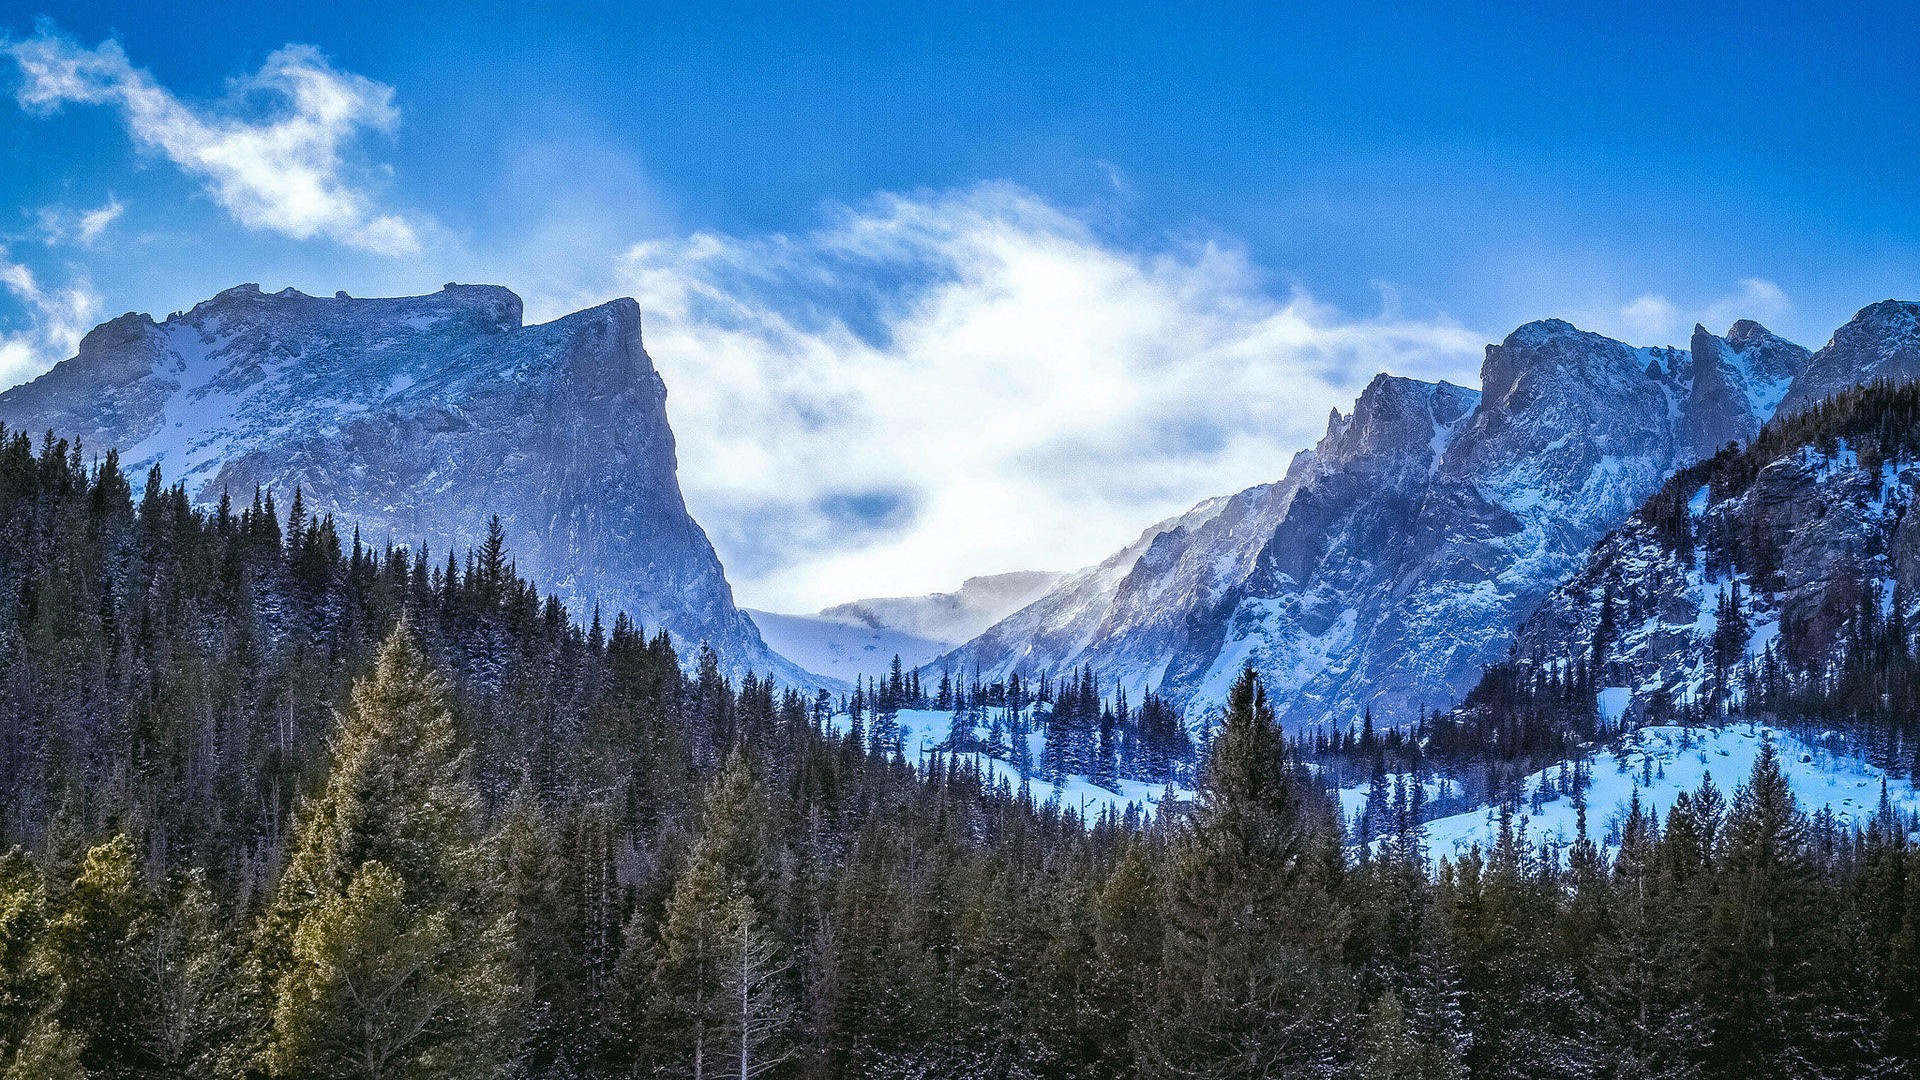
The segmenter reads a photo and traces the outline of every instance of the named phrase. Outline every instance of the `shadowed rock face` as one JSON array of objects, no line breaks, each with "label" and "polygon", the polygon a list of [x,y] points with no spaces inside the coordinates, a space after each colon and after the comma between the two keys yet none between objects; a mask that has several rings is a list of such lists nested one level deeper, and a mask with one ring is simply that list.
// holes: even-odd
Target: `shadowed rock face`
[{"label": "shadowed rock face", "polygon": [[[1723,693],[1738,701],[1747,672],[1715,648],[1720,604],[1737,600],[1752,632],[1744,653],[1757,659],[1771,646],[1799,658],[1833,655],[1841,629],[1867,596],[1907,604],[1901,615],[1911,617],[1920,583],[1920,516],[1910,512],[1920,488],[1920,466],[1909,460],[1864,461],[1842,432],[1828,431],[1828,438],[1754,457],[1668,502],[1684,506],[1684,520],[1661,523],[1662,508],[1645,506],[1586,555],[1579,570],[1545,600],[1519,632],[1519,652],[1554,660],[1579,655],[1602,660],[1601,683],[1626,690],[1630,710],[1647,710],[1659,697],[1708,701]],[[1777,410],[1788,417],[1852,387],[1872,382],[1909,382],[1920,375],[1920,304],[1890,301],[1864,308],[1806,363]],[[1604,610],[1614,629],[1596,644]],[[1727,474],[1750,474],[1750,481],[1727,483]],[[1689,538],[1684,548],[1672,541],[1677,533]],[[1752,350],[1729,335],[1733,347]]]},{"label": "shadowed rock face", "polygon": [[1774,412],[1794,381],[1806,368],[1811,355],[1807,349],[1779,338],[1754,321],[1744,320],[1735,323],[1724,339],[1696,325],[1691,342],[1693,385],[1686,406],[1682,436],[1685,449],[1695,457],[1708,457],[1730,443],[1746,443]]},{"label": "shadowed rock face", "polygon": [[1250,572],[1254,560],[1311,467],[1312,453],[1298,455],[1284,480],[1202,503],[1187,513],[1151,526],[1132,544],[1096,566],[1069,574],[1040,598],[997,623],[970,642],[928,665],[929,669],[997,680],[1011,674],[1060,673],[1084,664],[1093,665],[1108,686],[1160,686],[1171,658],[1185,649],[1188,634],[1207,629],[1194,615],[1211,607]]},{"label": "shadowed rock face", "polygon": [[1624,520],[1674,469],[1695,459],[1697,446],[1753,434],[1807,354],[1748,322],[1713,342],[1718,366],[1709,387],[1696,386],[1696,363],[1685,350],[1634,348],[1553,319],[1525,325],[1486,352],[1480,391],[1381,375],[1363,392],[1351,416],[1335,414],[1321,443],[1298,457],[1282,482],[1207,503],[1155,529],[1103,565],[1070,577],[1048,595],[936,664],[1000,675],[1054,673],[1088,662],[1110,683],[1155,685],[1201,714],[1220,702],[1239,669],[1251,662],[1268,682],[1283,722],[1295,726],[1354,720],[1370,707],[1383,724],[1412,720],[1421,706],[1445,707],[1471,686],[1485,664],[1504,657],[1522,620],[1604,534]]},{"label": "shadowed rock face", "polygon": [[673,633],[689,656],[699,641],[711,642],[734,670],[775,671],[796,682],[803,673],[775,657],[734,603],[718,557],[682,500],[662,381],[642,345],[639,308],[626,298],[537,326],[522,326],[522,301],[504,287],[451,285],[430,296],[382,299],[320,298],[245,285],[160,322],[132,313],[92,330],[76,355],[34,381],[0,394],[0,423],[31,431],[53,430],[99,450],[116,446],[134,479],[154,465],[201,503],[217,502],[224,490],[245,501],[256,487],[272,487],[284,508],[297,484],[310,510],[358,527],[367,543],[427,544],[434,552],[462,551],[484,539],[489,515],[499,514],[520,570],[584,618],[595,603]]}]

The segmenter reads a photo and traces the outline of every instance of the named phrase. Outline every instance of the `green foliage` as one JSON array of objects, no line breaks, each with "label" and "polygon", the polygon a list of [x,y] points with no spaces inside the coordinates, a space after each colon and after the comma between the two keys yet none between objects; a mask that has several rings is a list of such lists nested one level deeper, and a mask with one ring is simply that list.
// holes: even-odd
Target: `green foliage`
[{"label": "green foliage", "polygon": [[783,1036],[788,1012],[777,943],[766,933],[757,906],[764,902],[767,875],[764,796],[743,753],[735,752],[712,784],[705,801],[700,837],[667,902],[649,1000],[654,1040],[641,1054],[673,1073],[701,1075],[724,1068],[729,1075],[759,1075],[780,1057],[774,1046]]},{"label": "green foliage", "polygon": [[132,843],[121,834],[87,852],[80,874],[66,894],[59,913],[49,925],[44,944],[45,961],[64,989],[59,1014],[63,1027],[84,1041],[83,1063],[91,1070],[120,1074],[138,1074],[157,1066],[152,1037],[158,1026],[146,965],[153,952],[157,904],[140,871]]},{"label": "green foliage", "polygon": [[1339,1020],[1347,1008],[1351,978],[1339,960],[1347,919],[1340,900],[1340,831],[1316,785],[1288,769],[1281,737],[1260,682],[1250,667],[1231,690],[1227,715],[1205,767],[1200,807],[1176,840],[1169,873],[1170,899],[1161,988],[1165,1014],[1150,1051],[1159,1071],[1172,1076],[1256,1076],[1331,1074],[1341,1056],[1343,1033]]},{"label": "green foliage", "polygon": [[407,897],[408,887],[398,873],[376,860],[359,866],[344,893],[316,900],[300,921],[293,946],[294,960],[277,985],[268,1062],[274,1074],[286,1076],[423,1077],[477,1077],[491,1074],[501,1053],[497,1036],[507,988],[496,967],[485,962],[494,943],[461,938],[448,911],[422,909]]},{"label": "green foliage", "polygon": [[1356,1057],[1356,1077],[1360,1080],[1464,1080],[1467,1074],[1463,1064],[1443,1049],[1425,1044],[1414,1034],[1397,994],[1384,992],[1368,1012]]},{"label": "green foliage", "polygon": [[4,1070],[0,1070],[0,1080],[84,1080],[90,1074],[82,1061],[84,1041],[64,1029],[50,1017],[40,1017],[30,1024],[7,1059]]},{"label": "green foliage", "polygon": [[383,645],[372,675],[356,685],[336,741],[335,763],[324,791],[304,815],[294,855],[260,933],[262,974],[273,990],[272,1025],[263,1059],[277,1076],[351,1075],[369,1078],[489,1075],[505,1058],[505,1012],[512,991],[505,957],[510,925],[495,915],[495,883],[479,845],[478,797],[465,781],[444,683],[426,664],[404,619]]}]

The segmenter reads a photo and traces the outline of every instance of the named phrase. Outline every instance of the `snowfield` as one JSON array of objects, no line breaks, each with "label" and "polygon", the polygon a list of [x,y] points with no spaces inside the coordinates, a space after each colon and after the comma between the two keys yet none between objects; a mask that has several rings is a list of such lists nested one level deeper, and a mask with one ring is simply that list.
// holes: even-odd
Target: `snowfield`
[{"label": "snowfield", "polygon": [[[1108,787],[1079,776],[1065,777],[1057,783],[1042,778],[1037,767],[1025,777],[1034,802],[1041,806],[1057,799],[1060,809],[1077,812],[1089,824],[1109,810],[1122,815],[1132,806],[1149,818],[1163,800],[1192,801],[1196,791],[1184,785],[1153,783],[1121,778]],[[954,714],[943,710],[901,709],[897,714],[904,756],[919,766],[948,739]],[[1017,791],[1023,779],[1018,766],[1002,758],[984,753],[958,754],[958,763],[981,770],[990,782]],[[1044,718],[1034,721],[1035,730],[1028,735],[1028,759],[1036,763],[1044,759]],[[835,734],[845,734],[851,719],[844,713],[836,713],[828,723]]]},{"label": "snowfield", "polygon": [[[1803,811],[1809,814],[1828,809],[1840,825],[1865,827],[1878,810],[1883,782],[1894,809],[1906,820],[1920,813],[1920,796],[1909,779],[1891,775],[1862,758],[1835,735],[1807,742],[1791,732],[1761,724],[1742,724],[1719,728],[1651,727],[1632,732],[1619,747],[1587,758],[1591,782],[1586,792],[1588,833],[1610,853],[1618,846],[1620,828],[1635,792],[1662,824],[1678,793],[1696,791],[1708,775],[1729,801],[1747,780],[1766,740],[1775,742],[1782,771]],[[1530,775],[1525,782],[1526,794],[1514,812],[1514,825],[1530,843],[1564,849],[1577,838],[1577,813],[1567,783],[1573,775],[1572,765],[1560,765]],[[1498,834],[1500,811],[1496,805],[1427,822],[1425,828],[1429,855],[1435,859],[1457,857],[1478,844],[1484,851]]]}]

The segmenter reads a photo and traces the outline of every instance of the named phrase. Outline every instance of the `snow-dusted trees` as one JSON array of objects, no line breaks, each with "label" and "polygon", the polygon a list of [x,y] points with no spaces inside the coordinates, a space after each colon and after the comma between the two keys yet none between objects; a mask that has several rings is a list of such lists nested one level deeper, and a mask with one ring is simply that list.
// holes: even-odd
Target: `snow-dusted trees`
[{"label": "snow-dusted trees", "polygon": [[785,1036],[789,1011],[779,945],[769,934],[762,915],[768,881],[765,797],[744,754],[734,753],[712,785],[705,800],[698,841],[667,902],[657,944],[648,1003],[653,1015],[649,1042],[639,1048],[639,1059],[696,1078],[732,1076],[747,1080],[773,1069],[784,1057],[778,1042]]},{"label": "snow-dusted trees", "polygon": [[[883,700],[921,701],[911,672],[860,687],[861,734],[836,735],[807,700],[761,679],[729,679],[715,654],[683,668],[673,642],[618,613],[580,628],[492,555],[338,549],[303,501],[297,541],[282,530],[269,494],[206,516],[157,480],[137,502],[110,457],[93,466],[68,448],[0,438],[0,841],[16,849],[0,856],[0,1080],[295,1075],[919,1077],[1296,1075],[1704,1077],[1912,1075],[1920,1051],[1920,857],[1891,798],[1865,835],[1798,810],[1771,759],[1730,800],[1707,783],[1657,821],[1642,809],[1556,859],[1527,848],[1510,828],[1493,849],[1431,866],[1419,835],[1418,763],[1506,764],[1596,733],[1592,659],[1502,666],[1472,712],[1362,737],[1329,729],[1318,745],[1380,775],[1370,851],[1342,850],[1318,773],[1293,760],[1249,676],[1208,761],[1200,804],[1094,819],[995,788],[945,753],[907,762],[866,738]],[[946,701],[1011,756],[1060,712],[1055,759],[1157,770],[1156,741],[1179,745],[1178,717],[1151,694],[1132,703],[1073,678],[945,686]],[[1894,657],[1900,622],[1883,618],[1858,655]],[[1899,771],[1915,748],[1889,736],[1880,756]],[[1879,708],[1867,667],[1849,709]]]}]

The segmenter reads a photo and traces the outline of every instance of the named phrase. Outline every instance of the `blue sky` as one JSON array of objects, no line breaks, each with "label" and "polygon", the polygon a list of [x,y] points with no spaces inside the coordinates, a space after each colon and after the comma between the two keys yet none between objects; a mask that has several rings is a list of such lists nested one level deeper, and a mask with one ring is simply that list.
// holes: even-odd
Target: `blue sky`
[{"label": "blue sky", "polygon": [[[1473,383],[1480,344],[1549,314],[1644,344],[1684,343],[1693,321],[1752,317],[1812,346],[1868,301],[1920,295],[1920,142],[1912,133],[1920,71],[1900,8],[1493,7],[1467,19],[1438,7],[1229,5],[524,5],[279,5],[61,4],[6,15],[12,63],[0,65],[0,383],[21,380],[61,357],[90,322],[131,308],[165,314],[239,281],[361,294],[426,292],[449,280],[495,280],[524,293],[534,318],[629,293],[650,310],[649,347],[668,378],[689,496],[748,600],[783,607],[952,584],[967,573],[1088,562],[1195,499],[1273,478],[1378,368]],[[974,418],[924,419],[964,410],[1008,413],[986,448]],[[1018,523],[970,527],[968,506]],[[1210,391],[1244,382],[1232,404]]]}]

